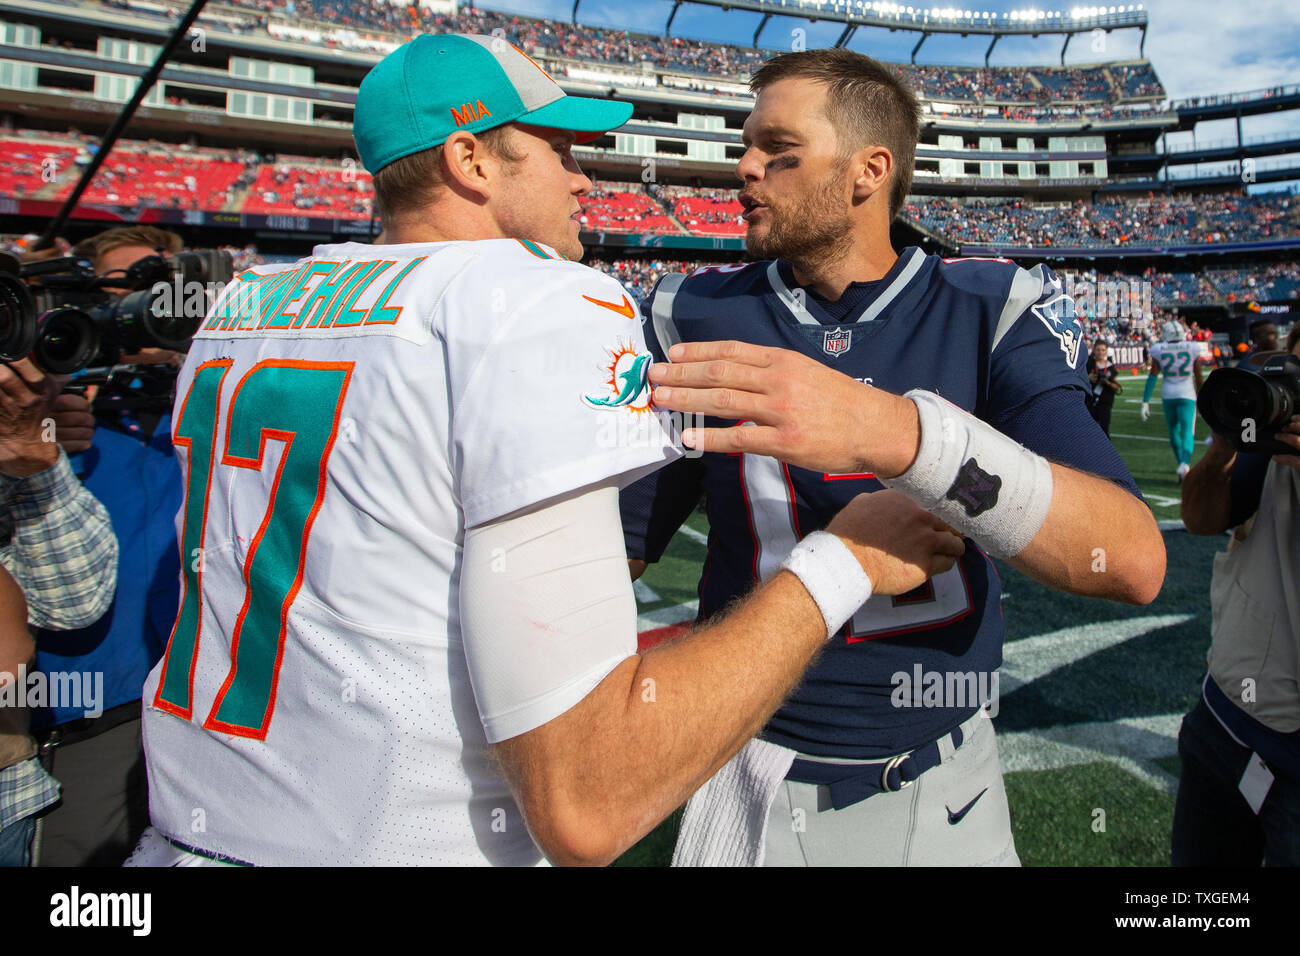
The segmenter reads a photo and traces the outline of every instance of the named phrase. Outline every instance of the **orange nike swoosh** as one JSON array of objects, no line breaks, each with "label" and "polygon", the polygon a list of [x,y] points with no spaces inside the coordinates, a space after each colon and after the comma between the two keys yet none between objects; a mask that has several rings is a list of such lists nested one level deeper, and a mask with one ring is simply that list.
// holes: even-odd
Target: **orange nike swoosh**
[{"label": "orange nike swoosh", "polygon": [[617,303],[601,300],[584,295],[581,297],[595,305],[606,308],[619,314],[629,319],[635,318],[635,310],[632,304],[626,295],[623,295],[623,301],[621,305]]}]

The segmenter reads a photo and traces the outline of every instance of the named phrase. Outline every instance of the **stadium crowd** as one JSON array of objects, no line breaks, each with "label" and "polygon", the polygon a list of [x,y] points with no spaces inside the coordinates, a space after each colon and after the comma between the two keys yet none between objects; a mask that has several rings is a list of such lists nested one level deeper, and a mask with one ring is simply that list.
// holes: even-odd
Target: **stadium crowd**
[{"label": "stadium crowd", "polygon": [[1073,248],[1135,246],[1150,244],[1209,244],[1233,241],[1255,241],[1300,235],[1292,193],[1280,192],[1256,195],[1221,194],[1166,197],[1152,195],[1128,200],[1065,204],[1033,204],[1017,200],[979,200],[967,202],[944,198],[915,198],[904,208],[904,215],[916,223],[959,244],[974,245],[986,243],[1028,248]]},{"label": "stadium crowd", "polygon": [[1245,300],[1283,300],[1300,298],[1300,263],[1288,262],[1270,265],[1262,269],[1257,268],[1210,269],[1208,273],[1216,287],[1222,291],[1229,302]]},{"label": "stadium crowd", "polygon": [[[1263,241],[1300,236],[1300,203],[1290,191],[1248,195],[1239,193],[1155,195],[1095,202],[1041,203],[1013,200],[912,197],[903,210],[904,218],[958,246],[988,244],[1016,248],[1086,248]],[[349,158],[338,161],[148,141],[122,141],[96,177],[84,201],[129,207],[326,216],[343,219],[368,219],[371,214],[371,178]],[[584,225],[593,231],[738,235],[745,231],[734,189],[600,181],[583,201]],[[65,197],[95,149],[95,138],[72,131],[65,134],[16,132],[0,136],[0,196],[57,200]],[[1177,292],[1183,296],[1205,292],[1180,283]]]},{"label": "stadium crowd", "polygon": [[584,261],[587,265],[618,280],[638,302],[644,301],[649,295],[655,283],[661,275],[674,272],[689,272],[698,267],[700,263],[680,260],[638,259],[590,260]]},{"label": "stadium crowd", "polygon": [[[626,66],[648,64],[660,70],[690,73],[731,83],[743,82],[773,51],[673,37],[655,37],[612,28],[541,20],[466,7],[452,17],[423,7],[391,4],[385,0],[228,0],[249,14],[244,23],[225,15],[211,22],[216,29],[242,33],[258,31],[326,46],[385,52],[416,33],[463,32],[500,35],[530,54]],[[1115,108],[1123,100],[1164,96],[1164,90],[1149,63],[1097,67],[1028,68],[1000,67],[991,68],[897,64],[894,68],[911,83],[923,99],[979,103],[1022,103],[1014,112],[1039,119],[1052,103],[1104,102]],[[158,5],[127,0],[99,0],[104,5],[148,15],[159,14]],[[1078,115],[1072,106],[1060,115]]]}]

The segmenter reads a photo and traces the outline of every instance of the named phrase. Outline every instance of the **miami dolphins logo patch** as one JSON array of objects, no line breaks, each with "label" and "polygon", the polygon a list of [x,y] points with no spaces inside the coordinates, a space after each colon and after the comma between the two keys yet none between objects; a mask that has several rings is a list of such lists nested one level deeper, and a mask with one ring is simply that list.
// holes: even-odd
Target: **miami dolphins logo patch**
[{"label": "miami dolphins logo patch", "polygon": [[636,413],[647,412],[651,403],[651,389],[648,379],[649,369],[654,360],[650,353],[638,353],[628,344],[619,343],[618,347],[610,350],[611,361],[605,369],[609,376],[605,383],[608,389],[605,395],[582,395],[582,401],[592,408],[608,408],[625,407]]}]

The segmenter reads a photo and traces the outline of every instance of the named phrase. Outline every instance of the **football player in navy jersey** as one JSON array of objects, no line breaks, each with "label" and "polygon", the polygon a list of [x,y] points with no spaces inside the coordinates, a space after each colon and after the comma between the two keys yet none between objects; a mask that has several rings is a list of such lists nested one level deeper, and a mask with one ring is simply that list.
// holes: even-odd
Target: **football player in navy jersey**
[{"label": "football player in navy jersey", "polygon": [[744,126],[745,152],[738,165],[749,253],[761,261],[663,276],[643,308],[647,342],[660,361],[650,372],[658,405],[704,417],[683,438],[703,456],[683,459],[625,489],[620,501],[632,574],[655,560],[703,494],[711,530],[700,584],[699,620],[709,619],[776,571],[795,543],[819,529],[854,495],[886,485],[896,488],[967,537],[965,556],[907,596],[873,596],[843,627],[754,744],[688,804],[675,861],[720,862],[705,834],[727,831],[744,815],[760,819],[758,860],[778,864],[1017,864],[992,727],[1004,632],[994,555],[1046,585],[1143,605],[1154,599],[1164,579],[1165,553],[1161,535],[1130,474],[1088,411],[1080,324],[1059,279],[1043,265],[1026,271],[1003,259],[946,259],[891,247],[888,228],[908,193],[920,121],[916,97],[888,68],[860,54],[836,48],[776,56],[753,76],[756,106]]}]

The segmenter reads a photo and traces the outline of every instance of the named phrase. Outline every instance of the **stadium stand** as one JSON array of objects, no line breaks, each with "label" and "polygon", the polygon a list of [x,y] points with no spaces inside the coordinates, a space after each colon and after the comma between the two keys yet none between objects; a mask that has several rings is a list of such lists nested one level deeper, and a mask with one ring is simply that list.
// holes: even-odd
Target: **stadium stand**
[{"label": "stadium stand", "polygon": [[[145,204],[155,208],[201,209],[224,209],[233,203],[235,184],[246,168],[230,154],[218,155],[190,153],[173,149],[157,149],[147,147],[121,153],[113,152],[101,168],[84,195],[86,203],[106,203],[134,206]],[[71,190],[71,182],[54,197],[61,199]]]},{"label": "stadium stand", "polygon": [[1210,269],[1208,275],[1229,301],[1254,300],[1268,301],[1291,300],[1300,298],[1300,263],[1291,262],[1271,265],[1263,269],[1255,268]]},{"label": "stadium stand", "polygon": [[747,228],[740,217],[743,210],[734,190],[716,189],[699,189],[677,186],[663,186],[657,188],[657,196],[666,203],[671,202],[672,215],[691,233],[697,235],[743,235]]},{"label": "stadium stand", "polygon": [[628,184],[598,181],[592,191],[581,199],[582,215],[579,221],[588,230],[607,232],[682,233],[683,229],[667,215],[665,209],[654,199],[641,190],[640,185],[632,186]]},{"label": "stadium stand", "polygon": [[1152,283],[1154,292],[1154,301],[1157,306],[1170,306],[1204,304],[1213,302],[1221,297],[1220,291],[1208,277],[1194,272],[1162,272],[1150,267],[1143,274],[1143,278]]},{"label": "stadium stand", "polygon": [[81,148],[80,144],[51,142],[32,139],[0,139],[0,195],[22,198],[36,195],[41,189],[36,185],[49,182],[62,171],[73,166]]},{"label": "stadium stand", "polygon": [[1259,241],[1300,235],[1295,213],[1299,210],[1291,193],[1278,192],[1251,196],[1237,194],[1156,196],[1086,203],[1080,200],[1070,204],[1034,204],[1015,200],[1003,201],[983,199],[966,202],[943,198],[914,198],[904,208],[904,216],[926,229],[962,245],[992,244],[1025,248],[1078,248],[1138,246],[1148,244],[1209,244],[1233,241]]},{"label": "stadium stand", "polygon": [[[1012,248],[1093,248],[1172,244],[1188,245],[1263,241],[1300,236],[1300,203],[1291,192],[1258,193],[1151,195],[1095,202],[1041,203],[1013,200],[911,197],[902,214],[906,220],[958,246],[990,244]],[[261,156],[253,151],[187,147],[123,140],[85,194],[86,203],[235,212],[278,213],[362,220],[370,217],[370,177],[364,170],[335,161],[299,156]],[[585,226],[593,231],[727,236],[745,233],[734,189],[600,181],[582,201]],[[62,199],[71,188],[80,166],[90,159],[89,137],[14,130],[0,139],[0,196]],[[1182,294],[1199,291],[1180,283]]]},{"label": "stadium stand", "polygon": [[[244,33],[257,32],[333,48],[386,51],[418,32],[498,33],[528,53],[607,66],[648,64],[659,69],[690,74],[700,79],[743,85],[751,73],[773,52],[675,37],[661,38],[594,26],[541,20],[467,7],[453,17],[423,8],[393,5],[383,0],[230,0],[219,19],[202,18],[221,31]],[[1126,112],[1123,100],[1164,96],[1164,92],[1148,62],[1113,67],[989,68],[892,64],[925,99],[971,103],[986,104],[1019,104],[997,108],[1005,118],[1039,118],[1045,115],[1079,115],[1081,102],[1094,104],[1086,113],[1106,118]],[[101,5],[161,16],[156,4],[138,4],[128,0],[100,0]],[[246,12],[244,18],[226,16],[225,10]],[[714,90],[720,95],[735,95],[732,90]]]},{"label": "stadium stand", "polygon": [[698,262],[679,260],[667,260],[616,259],[612,260],[595,260],[585,263],[592,267],[620,281],[632,296],[640,302],[647,298],[657,280],[661,275],[673,272],[689,272],[700,266]]},{"label": "stadium stand", "polygon": [[1300,212],[1300,205],[1294,203],[1288,194],[1236,195],[1205,197],[1198,207],[1198,213],[1205,227],[1210,230],[1207,237],[1210,242],[1231,242],[1290,237],[1297,234],[1296,212]]},{"label": "stadium stand", "polygon": [[1108,68],[1113,81],[1125,98],[1165,97],[1165,90],[1148,62],[1137,65],[1114,65]]},{"label": "stadium stand", "polygon": [[371,209],[371,177],[362,170],[337,164],[326,165],[307,157],[279,156],[275,164],[261,165],[241,211],[258,213],[324,215],[341,218],[369,218]]}]

